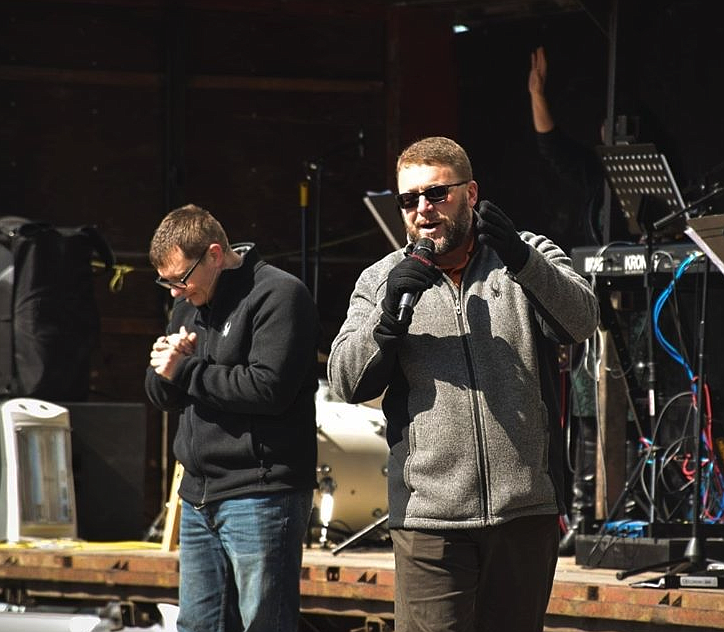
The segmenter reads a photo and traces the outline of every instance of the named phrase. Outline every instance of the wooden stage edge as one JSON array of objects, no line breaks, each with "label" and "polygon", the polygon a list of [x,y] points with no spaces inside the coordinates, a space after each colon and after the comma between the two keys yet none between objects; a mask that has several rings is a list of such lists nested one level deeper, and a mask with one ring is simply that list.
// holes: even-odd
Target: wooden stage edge
[{"label": "wooden stage edge", "polygon": [[[137,603],[177,603],[178,575],[178,557],[176,552],[163,552],[159,546],[147,543],[65,543],[53,541],[33,545],[0,545],[0,599],[6,603],[93,602],[102,605],[110,601]],[[724,590],[695,588],[638,588],[630,584],[661,574],[641,574],[623,581],[616,580],[615,570],[586,568],[576,565],[575,558],[560,558],[548,611],[546,629],[551,631],[604,630],[631,632],[654,630],[689,631],[724,630]],[[349,617],[370,617],[389,622],[393,621],[394,564],[391,550],[384,548],[366,549],[349,547],[335,556],[328,550],[313,547],[305,549],[301,582],[302,614]]]}]

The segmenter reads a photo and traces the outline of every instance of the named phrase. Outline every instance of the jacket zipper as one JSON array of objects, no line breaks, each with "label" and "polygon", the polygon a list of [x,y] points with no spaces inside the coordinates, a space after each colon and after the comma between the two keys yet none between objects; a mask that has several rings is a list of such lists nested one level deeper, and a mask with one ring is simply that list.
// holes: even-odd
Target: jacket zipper
[{"label": "jacket zipper", "polygon": [[[484,473],[489,470],[487,466],[487,453],[483,436],[482,437],[484,427],[478,403],[477,396],[473,396],[473,430],[478,451],[478,460],[477,464],[479,481],[482,494],[481,505],[481,512],[486,524],[488,519],[488,500],[487,479]],[[462,298],[466,269],[458,289],[452,281],[448,279],[448,286],[453,296],[457,323],[463,345],[466,365],[470,377],[471,389],[473,394],[477,393],[477,388],[473,366],[471,351],[465,335],[466,330],[462,307]],[[481,464],[485,461],[485,469]]]},{"label": "jacket zipper", "polygon": [[[212,321],[211,314],[212,306],[209,305],[208,322],[203,322],[203,319],[199,319],[201,327],[203,328],[205,334],[204,339],[203,358],[208,356],[209,339],[210,337],[209,333],[211,329],[209,325]],[[199,472],[201,473],[203,484],[201,506],[206,505],[207,491],[207,478],[203,466],[199,466]],[[196,453],[194,449],[194,457]]]}]

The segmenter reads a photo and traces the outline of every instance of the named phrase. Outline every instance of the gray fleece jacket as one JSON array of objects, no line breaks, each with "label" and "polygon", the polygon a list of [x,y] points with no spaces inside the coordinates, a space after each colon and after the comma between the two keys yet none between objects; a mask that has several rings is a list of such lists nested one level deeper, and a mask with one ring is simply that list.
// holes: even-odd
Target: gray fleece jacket
[{"label": "gray fleece jacket", "polygon": [[524,516],[559,513],[562,509],[563,460],[558,397],[557,345],[583,341],[594,333],[599,320],[598,303],[587,281],[573,271],[569,257],[549,239],[526,232],[519,233],[530,249],[528,260],[516,276],[511,275],[493,250],[479,246],[464,272],[460,289],[446,275],[420,297],[407,335],[385,336],[377,332],[388,273],[407,253],[402,250],[395,251],[362,272],[352,293],[346,320],[332,344],[328,364],[328,377],[333,390],[348,402],[361,402],[384,394],[383,408],[387,421],[387,439],[389,447],[389,527],[425,529],[486,527]]}]

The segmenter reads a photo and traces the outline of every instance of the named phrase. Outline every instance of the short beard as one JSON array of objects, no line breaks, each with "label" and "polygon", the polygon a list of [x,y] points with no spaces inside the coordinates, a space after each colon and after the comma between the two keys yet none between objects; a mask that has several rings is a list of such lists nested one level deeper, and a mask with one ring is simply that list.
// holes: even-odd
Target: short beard
[{"label": "short beard", "polygon": [[[459,205],[456,219],[448,221],[446,224],[447,231],[445,236],[435,241],[435,254],[440,255],[444,255],[462,245],[467,237],[471,229],[473,218],[473,214],[467,205],[467,200],[463,199]],[[419,233],[416,229],[410,235],[411,241],[416,242],[420,237]]]}]

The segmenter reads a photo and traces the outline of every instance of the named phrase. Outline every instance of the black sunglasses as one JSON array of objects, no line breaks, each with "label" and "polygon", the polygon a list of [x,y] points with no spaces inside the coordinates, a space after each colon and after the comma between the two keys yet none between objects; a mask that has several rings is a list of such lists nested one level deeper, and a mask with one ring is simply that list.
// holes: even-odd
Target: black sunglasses
[{"label": "black sunglasses", "polygon": [[208,245],[203,253],[183,275],[178,281],[172,281],[159,276],[159,277],[155,279],[155,283],[166,289],[174,289],[181,290],[186,289],[188,280],[194,271],[206,254],[208,250]]},{"label": "black sunglasses", "polygon": [[460,182],[442,185],[436,185],[419,192],[406,192],[395,195],[396,203],[403,209],[411,209],[417,206],[421,195],[425,197],[431,204],[441,203],[447,200],[449,188],[466,184],[468,180]]}]

